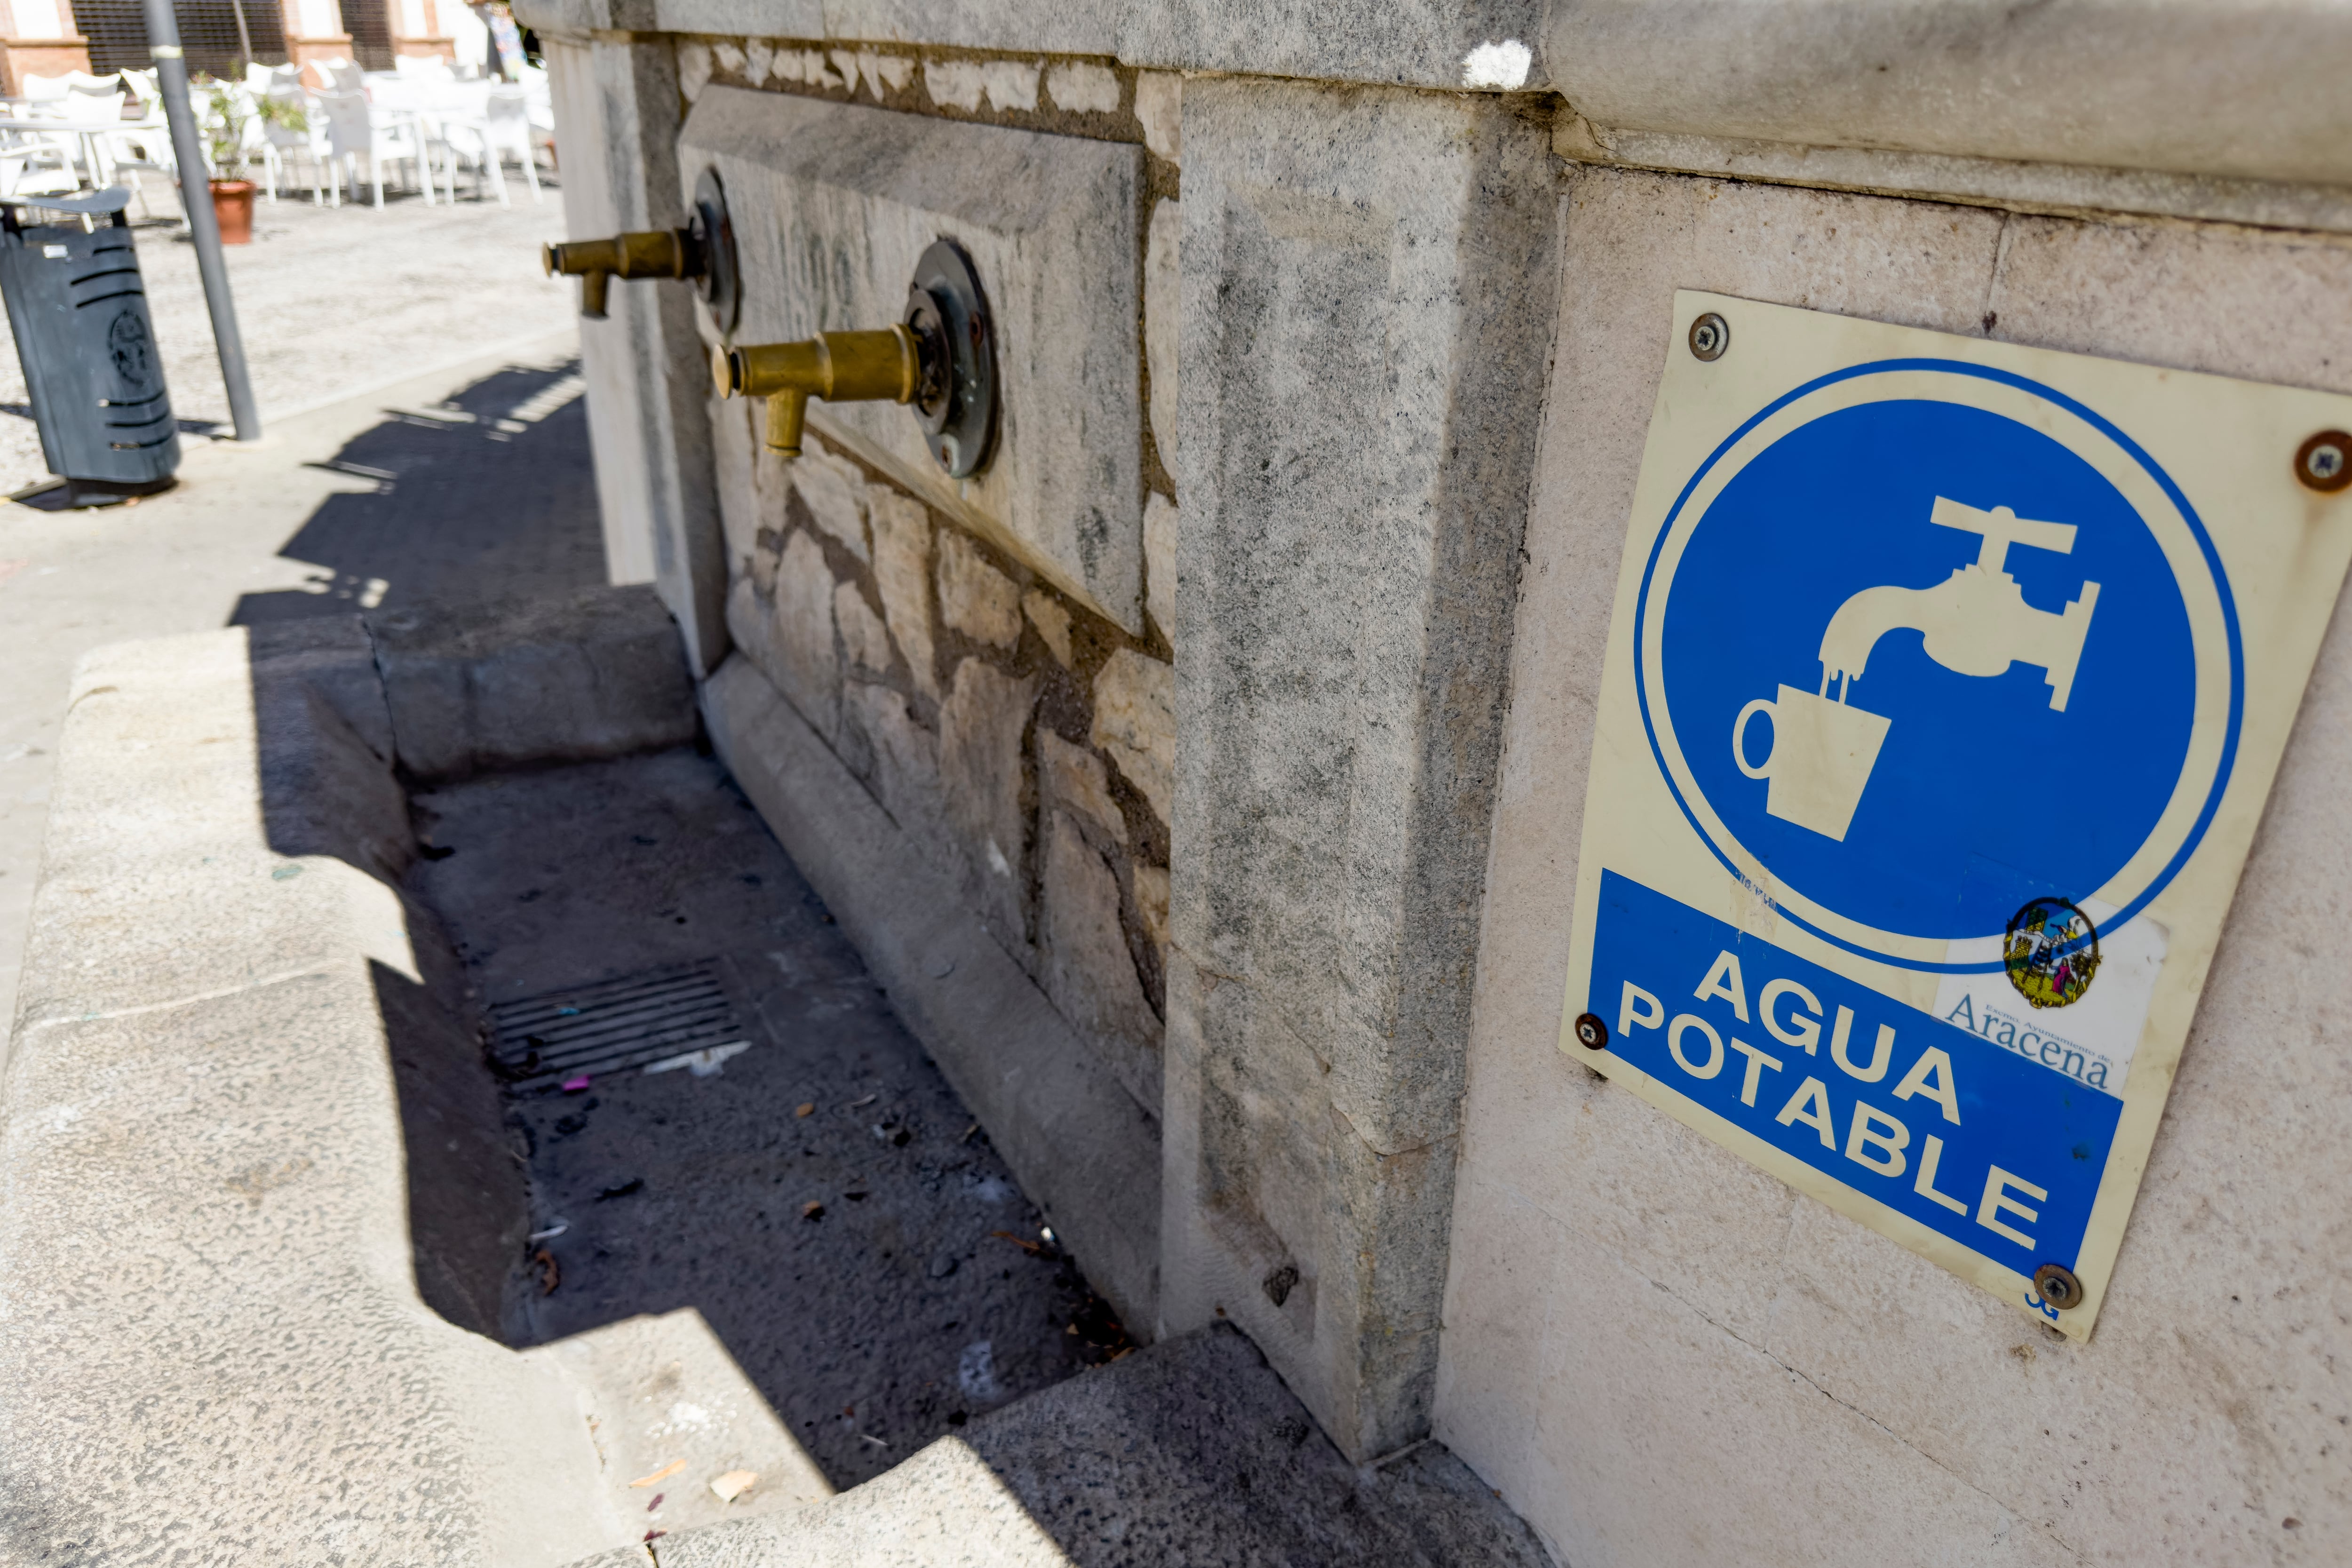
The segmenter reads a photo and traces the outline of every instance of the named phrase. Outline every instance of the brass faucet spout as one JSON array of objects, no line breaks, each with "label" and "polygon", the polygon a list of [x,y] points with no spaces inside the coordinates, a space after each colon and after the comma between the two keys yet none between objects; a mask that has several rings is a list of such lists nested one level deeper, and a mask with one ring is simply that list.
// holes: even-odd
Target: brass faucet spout
[{"label": "brass faucet spout", "polygon": [[880,330],[824,333],[794,342],[713,349],[712,369],[715,386],[720,396],[762,396],[768,400],[765,446],[788,458],[798,456],[802,447],[806,401],[813,396],[834,402],[885,400],[903,404],[912,401],[922,380],[922,345],[904,324]]},{"label": "brass faucet spout", "polygon": [[628,279],[686,279],[700,275],[704,266],[700,243],[689,229],[668,229],[625,233],[606,238],[543,245],[542,264],[544,274],[582,277],[582,314],[589,320],[604,320],[608,281],[614,277]]}]

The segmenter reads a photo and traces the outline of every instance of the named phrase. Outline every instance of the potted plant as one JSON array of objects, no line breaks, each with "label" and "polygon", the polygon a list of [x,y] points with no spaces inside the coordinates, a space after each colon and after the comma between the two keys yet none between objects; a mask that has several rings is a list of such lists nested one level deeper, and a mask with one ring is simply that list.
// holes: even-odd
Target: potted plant
[{"label": "potted plant", "polygon": [[204,140],[210,177],[208,184],[223,245],[250,244],[255,185],[246,175],[250,160],[246,140],[252,122],[267,111],[257,110],[250,96],[232,85],[202,75],[191,80],[191,96]]}]

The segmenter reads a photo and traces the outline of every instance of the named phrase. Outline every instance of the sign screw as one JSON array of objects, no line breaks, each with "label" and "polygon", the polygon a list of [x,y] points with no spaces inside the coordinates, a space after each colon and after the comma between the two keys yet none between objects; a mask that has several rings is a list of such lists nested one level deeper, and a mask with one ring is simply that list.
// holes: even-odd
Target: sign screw
[{"label": "sign screw", "polygon": [[2295,477],[2307,488],[2323,493],[2341,490],[2352,484],[2352,435],[2340,430],[2326,430],[2306,438],[2295,456]]},{"label": "sign screw", "polygon": [[1727,349],[1730,334],[1728,323],[1718,313],[1707,312],[1696,319],[1689,329],[1688,343],[1694,356],[1703,362],[1712,362],[1720,358]]},{"label": "sign screw", "polygon": [[2075,1307],[2082,1302],[2084,1293],[2081,1281],[2071,1270],[2061,1265],[2051,1263],[2038,1268],[2032,1279],[2036,1291],[2050,1307],[2063,1310]]},{"label": "sign screw", "polygon": [[1609,1032],[1603,1019],[1590,1012],[1578,1016],[1573,1026],[1573,1030],[1580,1043],[1589,1049],[1598,1051],[1605,1048],[1609,1040]]}]

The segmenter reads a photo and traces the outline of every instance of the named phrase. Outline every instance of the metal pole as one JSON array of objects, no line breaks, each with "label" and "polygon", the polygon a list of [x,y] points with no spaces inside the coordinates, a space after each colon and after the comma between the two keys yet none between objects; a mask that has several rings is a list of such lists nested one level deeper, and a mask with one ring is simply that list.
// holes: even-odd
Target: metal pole
[{"label": "metal pole", "polygon": [[160,89],[171,132],[183,203],[193,237],[237,442],[257,441],[262,437],[221,247],[217,219],[211,199],[206,167],[190,99],[187,73],[172,0],[143,0],[152,57],[157,68]]},{"label": "metal pole", "polygon": [[240,68],[249,68],[254,58],[247,22],[241,0],[231,0],[240,42]]}]

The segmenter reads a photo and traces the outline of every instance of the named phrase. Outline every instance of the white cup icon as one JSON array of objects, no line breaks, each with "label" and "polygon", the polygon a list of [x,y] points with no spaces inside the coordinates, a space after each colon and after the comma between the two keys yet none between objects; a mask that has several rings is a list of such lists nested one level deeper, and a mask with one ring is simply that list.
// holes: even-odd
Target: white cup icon
[{"label": "white cup icon", "polygon": [[[1731,734],[1734,759],[1743,774],[1751,779],[1768,780],[1767,813],[1843,842],[1892,722],[1888,718],[1781,684],[1776,698],[1753,700],[1739,711]],[[1745,747],[1745,732],[1751,719],[1759,712],[1771,715],[1772,745],[1761,765],[1750,765]]]}]

